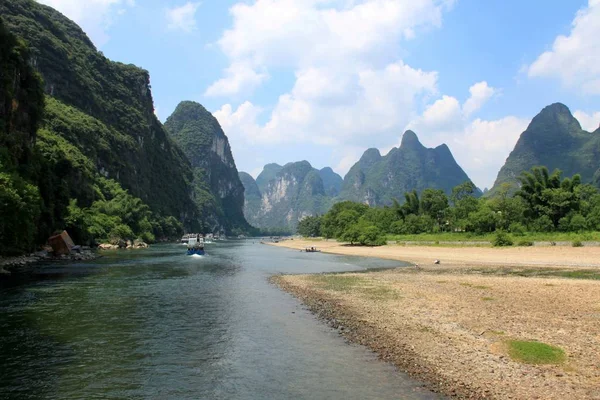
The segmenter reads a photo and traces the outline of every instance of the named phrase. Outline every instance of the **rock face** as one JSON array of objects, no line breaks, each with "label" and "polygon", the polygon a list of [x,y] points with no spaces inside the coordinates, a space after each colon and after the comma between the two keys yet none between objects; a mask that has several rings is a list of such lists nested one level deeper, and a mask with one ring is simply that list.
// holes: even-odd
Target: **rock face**
[{"label": "rock face", "polygon": [[236,233],[245,232],[250,228],[243,215],[244,199],[244,187],[238,176],[238,172],[234,161],[228,139],[215,117],[200,104],[189,101],[184,101],[179,104],[174,112],[167,120],[164,125],[170,136],[179,146],[185,154],[192,166],[194,174],[193,187],[193,198],[200,212],[200,222],[204,231]]},{"label": "rock face", "polygon": [[299,161],[282,166],[275,164],[268,164],[256,180],[246,173],[241,172],[240,177],[246,190],[244,213],[249,222],[253,225],[265,229],[283,229],[291,232],[295,231],[298,221],[307,216],[325,213],[333,203],[333,198],[339,191],[342,179],[329,168],[325,168],[320,171],[314,168],[306,161]]},{"label": "rock face", "polygon": [[527,129],[523,132],[499,173],[493,187],[488,195],[493,195],[503,183],[507,183],[517,187],[517,178],[522,172],[530,169],[535,166],[546,166],[551,171],[557,168],[563,171],[563,176],[571,176],[577,173],[581,174],[582,182],[600,184],[600,128],[592,133],[583,130],[568,108],[560,103],[555,103],[544,108],[538,115],[534,117]]},{"label": "rock face", "polygon": [[424,147],[419,141],[416,134],[410,130],[404,133],[400,148],[393,149],[385,156],[381,156],[378,149],[368,149],[357,163],[353,166],[345,177],[339,199],[365,203],[373,206],[390,205],[394,200],[403,201],[405,193],[415,189],[419,192],[427,188],[441,189],[448,193],[456,186],[470,180],[466,174],[456,162],[448,147],[444,144],[433,149]]},{"label": "rock face", "polygon": [[[32,0],[0,1],[0,15],[8,28],[28,44],[31,54],[30,64],[43,76],[46,107],[43,125],[38,135],[38,143],[43,152],[48,148],[59,148],[72,158],[72,165],[62,165],[61,184],[67,185],[62,195],[77,199],[82,206],[88,206],[95,199],[94,176],[100,175],[117,181],[134,196],[139,198],[158,214],[175,216],[180,220],[194,217],[194,207],[190,197],[190,188],[187,183],[192,177],[191,167],[180,150],[174,145],[155,116],[148,72],[133,65],[127,65],[109,60],[100,53],[79,26],[55,10]],[[61,216],[55,215],[47,220],[60,220]],[[55,198],[48,203],[58,203]],[[82,153],[74,157],[74,152]]]}]

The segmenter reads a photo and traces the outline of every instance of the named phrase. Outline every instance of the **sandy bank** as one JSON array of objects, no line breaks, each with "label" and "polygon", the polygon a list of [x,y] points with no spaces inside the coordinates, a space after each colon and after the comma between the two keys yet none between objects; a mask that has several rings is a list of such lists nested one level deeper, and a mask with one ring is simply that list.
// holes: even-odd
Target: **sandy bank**
[{"label": "sandy bank", "polygon": [[[408,269],[358,274],[279,276],[273,278],[277,284],[303,301],[319,316],[333,322],[350,341],[369,346],[384,359],[394,363],[401,369],[428,382],[433,389],[463,398],[524,399],[600,399],[600,281],[583,280],[463,275],[441,275]],[[561,347],[567,353],[567,361],[560,365],[528,365],[513,361],[508,355],[504,344],[509,340],[535,340]]]},{"label": "sandy bank", "polygon": [[[277,245],[299,249],[314,245],[325,252],[351,255],[380,257],[421,263],[420,269],[410,267],[378,272],[320,275],[278,276],[273,278],[275,283],[298,298],[320,317],[326,319],[350,341],[368,346],[384,359],[393,363],[406,372],[429,383],[430,388],[459,398],[525,399],[600,399],[600,281],[551,277],[526,277],[511,275],[510,271],[521,271],[534,265],[535,274],[543,270],[550,274],[567,270],[595,272],[600,265],[600,248],[462,248],[388,246],[377,248],[344,247],[334,242],[318,242],[293,240]],[[515,361],[508,355],[508,340],[534,340],[563,348],[567,360],[557,365],[530,365]],[[433,265],[431,261],[440,258],[442,265]]]},{"label": "sandy bank", "polygon": [[600,247],[510,247],[504,248],[470,247],[409,246],[392,245],[377,247],[357,247],[347,246],[334,241],[287,240],[273,245],[295,249],[301,249],[314,246],[326,253],[384,258],[418,263],[422,268],[432,265],[434,260],[439,259],[443,265],[462,266],[520,266],[543,267],[600,267]]}]

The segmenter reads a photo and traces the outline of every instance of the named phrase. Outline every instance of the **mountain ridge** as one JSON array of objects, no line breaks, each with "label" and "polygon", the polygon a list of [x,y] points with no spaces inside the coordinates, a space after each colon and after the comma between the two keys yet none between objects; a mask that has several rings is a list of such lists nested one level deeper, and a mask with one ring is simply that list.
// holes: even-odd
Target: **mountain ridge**
[{"label": "mountain ridge", "polygon": [[402,202],[404,197],[404,193],[414,190],[421,191],[427,188],[442,189],[449,194],[453,187],[471,180],[455,160],[448,146],[443,143],[435,148],[427,148],[420,142],[416,133],[408,129],[403,135],[400,146],[393,148],[383,157],[378,149],[372,148],[365,151],[359,160],[346,174],[340,195],[340,200],[347,200],[374,205],[389,205],[396,199]]}]

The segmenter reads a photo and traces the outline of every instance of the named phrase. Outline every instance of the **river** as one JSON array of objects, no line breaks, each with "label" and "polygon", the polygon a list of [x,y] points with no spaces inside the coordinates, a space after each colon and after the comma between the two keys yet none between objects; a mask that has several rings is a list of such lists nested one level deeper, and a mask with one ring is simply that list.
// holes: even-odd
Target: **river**
[{"label": "river", "polygon": [[113,252],[91,263],[46,266],[27,278],[1,283],[0,291],[0,399],[405,399],[439,399],[389,364],[380,361],[367,348],[347,344],[337,332],[315,318],[295,299],[268,283],[267,278],[274,273],[308,273],[359,270],[400,266],[399,262],[300,252],[257,244],[247,240],[207,244],[207,256],[189,258],[181,245],[158,245],[146,250]]}]

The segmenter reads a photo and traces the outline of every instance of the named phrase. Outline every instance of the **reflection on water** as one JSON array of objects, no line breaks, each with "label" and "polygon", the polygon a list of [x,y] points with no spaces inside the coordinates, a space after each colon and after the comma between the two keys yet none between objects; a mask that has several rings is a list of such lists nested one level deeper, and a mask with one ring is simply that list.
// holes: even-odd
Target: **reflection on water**
[{"label": "reflection on water", "polygon": [[43,268],[33,277],[20,282],[5,283],[0,290],[0,397],[8,399],[200,399],[237,399],[290,398],[301,399],[436,398],[363,348],[346,344],[335,332],[316,320],[291,297],[268,284],[267,277],[274,273],[332,272],[398,266],[398,262],[303,253],[240,241],[207,245],[207,255],[199,258],[185,256],[180,245],[156,246],[149,250],[115,252],[91,263],[51,266]]}]

